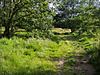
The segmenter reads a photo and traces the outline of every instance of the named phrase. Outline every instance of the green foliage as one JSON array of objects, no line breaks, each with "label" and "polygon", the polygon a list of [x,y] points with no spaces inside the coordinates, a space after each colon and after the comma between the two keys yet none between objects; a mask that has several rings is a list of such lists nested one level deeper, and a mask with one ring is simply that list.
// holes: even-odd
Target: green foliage
[{"label": "green foliage", "polygon": [[[83,38],[79,39],[80,45],[83,47],[81,48],[85,48],[83,49],[87,52],[86,53],[90,58],[90,63],[92,63],[96,69],[97,73],[98,72],[100,71],[100,66],[99,68],[100,64],[100,29],[97,29],[95,33],[93,33],[94,35],[94,37],[89,37],[85,36],[87,37],[81,37]],[[99,72],[99,74],[100,74],[100,73]]]},{"label": "green foliage", "polygon": [[80,35],[85,32],[88,32],[91,36],[92,34],[92,33],[96,31],[96,28],[100,28],[100,15],[98,14],[100,10],[99,6],[100,5],[96,6],[97,2],[98,2],[100,1],[91,0],[87,1],[89,0],[63,0],[61,4],[61,5],[62,6],[57,9],[62,12],[59,13],[54,17],[55,21],[54,25],[55,27],[66,28],[70,28],[72,31],[73,32],[77,31],[79,35]]},{"label": "green foliage", "polygon": [[[91,56],[92,56],[91,59],[91,63],[94,64],[95,67],[98,73],[100,70],[100,66],[99,68],[100,64],[100,57],[99,59],[100,55],[100,32],[97,31],[100,31],[100,30],[97,30],[96,34],[96,38],[94,44],[93,43],[93,48],[91,48],[92,53]],[[100,73],[99,72],[99,74],[100,74]]]},{"label": "green foliage", "polygon": [[[58,43],[48,40],[50,39],[44,40],[40,39],[30,38],[26,40],[24,40],[20,38],[19,38],[14,37],[10,39],[4,38],[0,39],[0,61],[1,59],[0,64],[0,75],[23,75],[21,74],[28,75],[33,75],[31,74],[38,75],[54,75],[58,72],[57,69],[57,62],[53,61],[53,60],[62,58],[63,57],[67,57],[65,58],[70,60],[70,57],[74,56],[75,52],[75,48],[72,42],[68,41],[64,42],[65,41],[62,41]],[[70,61],[69,63],[71,63]]]},{"label": "green foliage", "polygon": [[94,12],[98,12],[100,8],[97,8],[93,6],[88,6],[90,7],[85,7],[84,9],[84,13],[82,13],[78,16],[81,21],[82,21],[79,28],[81,29],[79,30],[83,32],[87,32],[91,34],[93,33],[91,32],[95,32],[97,27],[98,29],[100,25],[99,24],[99,18],[100,20],[99,15],[96,15],[98,14]]},{"label": "green foliage", "polygon": [[0,15],[1,19],[0,22],[0,26],[4,26],[5,27],[4,36],[9,37],[13,36],[13,35],[17,28],[21,28],[26,30],[28,32],[34,32],[36,30],[38,31],[37,34],[40,35],[38,34],[40,31],[42,35],[43,33],[43,35],[51,29],[52,27],[54,12],[48,8],[48,1],[46,0],[36,1],[38,0],[25,0],[21,1],[19,0],[15,1],[9,0],[10,1],[3,0],[5,1],[1,0],[0,2],[3,3],[0,5],[4,6],[0,8],[1,12],[2,11]]},{"label": "green foliage", "polygon": [[[91,0],[88,3],[87,0],[67,0],[59,1],[58,7],[55,0],[55,2],[54,2],[57,9],[61,11],[61,13],[57,13],[56,17],[54,11],[50,10],[48,6],[49,4],[48,0],[0,0],[0,29],[4,28],[3,29],[4,33],[4,36],[9,37],[13,36],[14,32],[18,30],[18,31],[23,30],[20,32],[16,32],[15,36],[16,35],[24,38],[13,37],[8,39],[6,38],[1,38],[0,41],[0,75],[56,75],[58,72],[58,65],[61,59],[65,60],[64,61],[64,66],[62,72],[69,75],[74,75],[74,71],[73,67],[76,63],[75,56],[76,58],[78,54],[85,54],[89,56],[90,58],[91,64],[92,62],[100,71],[100,67],[97,67],[100,63],[100,27],[100,9],[98,6],[94,6],[95,1]],[[62,34],[63,35],[55,35],[53,34],[52,25],[55,20],[55,26],[65,28],[69,28],[69,32],[73,32],[76,31],[76,32],[70,35],[64,35],[61,33],[67,32],[67,30],[65,29],[57,29],[53,31],[57,33],[57,32]],[[32,37],[27,39],[26,40],[27,37]],[[59,6],[60,2],[62,2],[61,5],[60,4]],[[1,29],[0,32],[2,34]],[[80,4],[79,5],[79,6],[76,5]],[[55,17],[53,18],[54,15]],[[1,34],[0,37],[2,36]]]}]

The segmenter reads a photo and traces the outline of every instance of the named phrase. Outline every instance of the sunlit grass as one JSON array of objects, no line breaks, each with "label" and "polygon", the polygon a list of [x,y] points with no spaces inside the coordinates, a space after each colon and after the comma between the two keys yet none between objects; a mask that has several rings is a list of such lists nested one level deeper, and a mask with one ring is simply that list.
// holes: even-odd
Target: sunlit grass
[{"label": "sunlit grass", "polygon": [[30,74],[38,75],[42,74],[43,75],[55,75],[56,72],[57,74],[57,66],[56,68],[57,62],[53,61],[55,59],[59,59],[65,57],[68,59],[70,59],[70,57],[75,56],[75,51],[76,51],[74,46],[72,42],[68,41],[62,41],[58,43],[52,41],[48,39],[44,40],[40,39],[30,38],[26,40],[25,40],[21,38],[14,37],[10,39],[4,38],[0,39],[0,61],[1,59],[0,64],[0,74],[3,75],[23,75],[21,74],[28,75],[32,75]]},{"label": "sunlit grass", "polygon": [[58,28],[54,28],[53,27],[52,32],[61,34],[66,33],[70,33],[71,31],[71,29],[66,29]]}]

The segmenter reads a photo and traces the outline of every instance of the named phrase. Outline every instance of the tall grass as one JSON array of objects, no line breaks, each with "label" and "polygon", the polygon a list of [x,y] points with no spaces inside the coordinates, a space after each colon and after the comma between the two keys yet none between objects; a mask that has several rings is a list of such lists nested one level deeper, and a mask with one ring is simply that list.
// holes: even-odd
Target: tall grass
[{"label": "tall grass", "polygon": [[93,36],[95,37],[84,37],[80,39],[79,40],[80,44],[84,49],[85,50],[87,55],[90,56],[90,61],[94,66],[99,73],[99,74],[96,75],[99,75],[100,74],[100,30],[95,30],[97,31],[93,33]]},{"label": "tall grass", "polygon": [[75,53],[75,48],[72,42],[68,41],[62,41],[58,43],[52,41],[48,39],[44,40],[40,39],[30,38],[26,40],[25,40],[21,38],[18,38],[14,37],[10,39],[4,38],[0,39],[0,75],[55,75],[57,72],[57,61],[56,63],[53,59],[57,58],[58,59],[62,58],[63,57],[68,57],[68,58],[74,55]]}]

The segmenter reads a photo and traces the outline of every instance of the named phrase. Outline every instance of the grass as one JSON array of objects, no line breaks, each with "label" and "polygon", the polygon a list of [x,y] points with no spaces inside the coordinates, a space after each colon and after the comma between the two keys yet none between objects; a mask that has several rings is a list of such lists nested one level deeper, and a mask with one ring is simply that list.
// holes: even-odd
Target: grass
[{"label": "grass", "polygon": [[[58,59],[64,58],[67,63],[64,65],[64,69],[61,71],[65,74],[72,75],[74,75],[73,65],[75,65],[76,59],[75,61],[75,56],[78,54],[82,56],[84,56],[84,54],[87,54],[92,56],[91,61],[96,67],[97,68],[98,68],[97,65],[100,64],[99,57],[100,57],[98,53],[100,52],[99,48],[100,49],[98,41],[100,41],[99,32],[98,30],[94,35],[94,37],[88,37],[88,34],[86,37],[86,33],[80,36],[72,35],[74,34],[64,35],[56,35],[52,37],[53,38],[51,39],[55,41],[51,41],[50,39],[38,39],[31,37],[33,38],[22,39],[24,38],[12,37],[11,39],[3,38],[0,39],[0,75],[55,75],[57,74],[59,69],[57,67],[58,62],[55,62],[60,60]],[[26,35],[28,33],[24,32],[17,32],[16,34]],[[58,29],[57,30],[58,32]]]},{"label": "grass", "polygon": [[72,42],[68,41],[62,41],[58,43],[52,41],[48,39],[44,40],[40,39],[30,38],[26,40],[25,40],[21,38],[18,38],[14,37],[10,39],[4,38],[0,39],[0,61],[1,59],[0,64],[0,75],[23,75],[21,74],[26,75],[55,75],[57,72],[57,66],[56,68],[57,62],[53,61],[55,59],[59,59],[63,57],[65,57],[69,59],[70,59],[71,56],[74,56],[75,50],[75,48]]},{"label": "grass", "polygon": [[52,31],[53,33],[58,34],[66,34],[71,32],[71,29],[67,29],[57,28],[53,28]]}]

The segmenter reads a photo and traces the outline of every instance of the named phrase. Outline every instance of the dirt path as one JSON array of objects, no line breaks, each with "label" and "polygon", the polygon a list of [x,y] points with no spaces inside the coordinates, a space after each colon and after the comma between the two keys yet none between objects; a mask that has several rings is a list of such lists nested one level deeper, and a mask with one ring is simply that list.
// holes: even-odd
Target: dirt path
[{"label": "dirt path", "polygon": [[64,60],[62,57],[61,59],[59,59],[57,66],[58,67],[58,71],[57,75],[65,75],[63,73],[64,63],[65,65]]},{"label": "dirt path", "polygon": [[[74,71],[75,72],[71,74],[74,75],[94,75],[95,74],[95,70],[93,66],[90,64],[89,63],[89,57],[87,56],[82,57],[80,56],[76,56],[76,63],[73,67]],[[67,75],[63,73],[64,65],[66,64],[64,59],[63,58],[58,60],[58,65],[57,65],[59,70],[58,71],[57,75]]]},{"label": "dirt path", "polygon": [[77,56],[76,61],[76,63],[74,67],[75,69],[75,74],[78,75],[82,75],[80,74],[85,75],[94,75],[95,73],[95,69],[94,68],[89,62],[90,57],[89,56],[85,56],[82,58],[79,56]]}]

